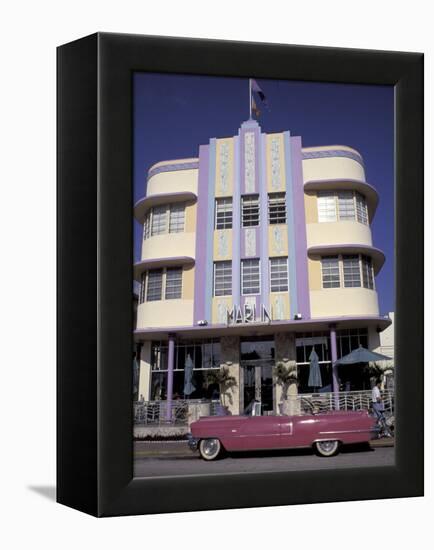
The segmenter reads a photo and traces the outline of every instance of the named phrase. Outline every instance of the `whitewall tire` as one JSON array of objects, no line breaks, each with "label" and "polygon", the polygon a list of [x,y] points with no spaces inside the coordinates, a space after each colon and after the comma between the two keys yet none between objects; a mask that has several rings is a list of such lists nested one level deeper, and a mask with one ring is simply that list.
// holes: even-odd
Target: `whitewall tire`
[{"label": "whitewall tire", "polygon": [[199,452],[202,458],[209,461],[216,459],[220,455],[222,448],[220,441],[215,438],[210,439],[202,439],[199,444]]},{"label": "whitewall tire", "polygon": [[315,451],[321,456],[326,457],[330,457],[338,453],[339,447],[339,441],[333,440],[329,440],[327,441],[318,441],[314,443]]}]

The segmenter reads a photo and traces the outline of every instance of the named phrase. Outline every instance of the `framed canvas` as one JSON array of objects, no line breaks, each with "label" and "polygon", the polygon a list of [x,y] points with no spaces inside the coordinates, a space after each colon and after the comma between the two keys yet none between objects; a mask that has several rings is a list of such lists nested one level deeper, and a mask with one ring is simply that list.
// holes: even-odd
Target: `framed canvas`
[{"label": "framed canvas", "polygon": [[[423,495],[423,54],[97,33],[58,48],[58,238],[57,501],[96,516],[108,516],[418,496]],[[395,442],[384,452],[367,443],[380,429]],[[387,406],[394,422],[382,425],[367,409]],[[365,451],[344,452],[345,447],[361,443]],[[335,144],[334,137],[346,135],[351,143]],[[387,247],[387,255],[375,245],[378,239]],[[383,278],[377,277],[384,263],[388,267]],[[189,443],[196,455],[183,454]]]}]

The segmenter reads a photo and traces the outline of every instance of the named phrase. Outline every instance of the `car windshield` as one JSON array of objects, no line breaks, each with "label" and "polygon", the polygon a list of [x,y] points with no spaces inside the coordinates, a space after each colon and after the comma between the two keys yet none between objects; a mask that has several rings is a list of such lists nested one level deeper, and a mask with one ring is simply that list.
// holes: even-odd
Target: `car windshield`
[{"label": "car windshield", "polygon": [[249,416],[261,416],[261,402],[257,400],[254,399],[250,401],[250,402],[245,408],[243,412],[244,415]]}]

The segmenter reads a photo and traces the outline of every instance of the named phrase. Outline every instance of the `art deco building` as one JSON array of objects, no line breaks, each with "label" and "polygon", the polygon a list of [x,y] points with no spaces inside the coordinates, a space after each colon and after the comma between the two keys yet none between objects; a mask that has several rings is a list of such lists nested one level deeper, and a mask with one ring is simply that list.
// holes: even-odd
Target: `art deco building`
[{"label": "art deco building", "polygon": [[[225,367],[236,382],[228,391],[228,407],[234,413],[241,412],[254,397],[261,399],[264,411],[279,411],[283,388],[275,383],[275,365],[281,365],[297,369],[298,384],[290,384],[289,393],[369,389],[369,379],[362,368],[333,367],[333,361],[360,345],[375,351],[379,346],[379,333],[391,323],[389,319],[379,315],[375,278],[385,261],[384,254],[373,245],[371,227],[378,201],[376,189],[365,180],[364,162],[360,153],[343,144],[303,148],[301,138],[288,132],[265,134],[255,120],[242,123],[237,136],[211,139],[207,145],[200,145],[197,158],[162,161],[149,168],[145,197],[135,205],[135,217],[143,226],[142,259],[134,267],[136,280],[141,284],[135,339],[140,349],[139,395],[145,400],[172,400],[185,397],[184,365],[193,363],[193,388],[189,398],[210,398],[216,387],[208,383],[208,371]],[[309,387],[309,359],[313,348],[318,355],[321,374],[321,388]]]}]

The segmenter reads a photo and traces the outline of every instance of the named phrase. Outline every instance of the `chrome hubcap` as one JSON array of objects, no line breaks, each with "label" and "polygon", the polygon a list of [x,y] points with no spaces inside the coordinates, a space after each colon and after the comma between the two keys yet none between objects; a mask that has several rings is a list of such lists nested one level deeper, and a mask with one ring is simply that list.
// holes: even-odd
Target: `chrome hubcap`
[{"label": "chrome hubcap", "polygon": [[331,441],[324,441],[319,443],[320,446],[323,451],[328,452],[332,451],[336,443],[337,442]]},{"label": "chrome hubcap", "polygon": [[218,440],[214,439],[212,439],[204,441],[203,446],[203,451],[206,456],[212,456],[217,452],[218,448]]}]

